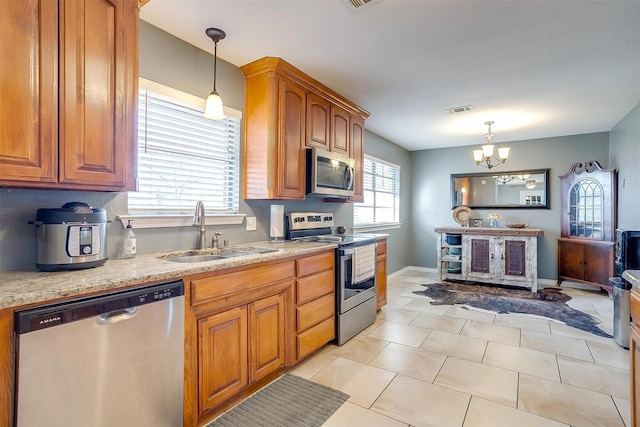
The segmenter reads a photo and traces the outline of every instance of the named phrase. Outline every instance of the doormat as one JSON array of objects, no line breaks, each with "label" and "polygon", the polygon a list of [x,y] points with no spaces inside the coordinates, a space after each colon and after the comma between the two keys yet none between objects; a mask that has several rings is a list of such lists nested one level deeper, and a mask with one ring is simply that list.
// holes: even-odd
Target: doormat
[{"label": "doormat", "polygon": [[436,305],[467,305],[501,314],[514,313],[523,313],[547,317],[601,337],[611,338],[611,335],[596,327],[600,320],[593,316],[570,307],[565,303],[572,298],[558,289],[546,288],[535,293],[525,288],[520,288],[447,282],[445,283],[421,284],[426,288],[421,291],[414,291],[415,294],[426,296],[433,299],[429,304]]},{"label": "doormat", "polygon": [[205,427],[245,427],[249,426],[310,427],[320,427],[350,396],[345,393],[291,374],[285,374],[209,424]]}]

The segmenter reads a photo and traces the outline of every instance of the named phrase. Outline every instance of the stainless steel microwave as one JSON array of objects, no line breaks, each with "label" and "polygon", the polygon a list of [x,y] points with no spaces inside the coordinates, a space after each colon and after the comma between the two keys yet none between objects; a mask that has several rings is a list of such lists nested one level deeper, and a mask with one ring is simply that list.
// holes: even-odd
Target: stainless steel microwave
[{"label": "stainless steel microwave", "polygon": [[340,154],[316,148],[309,148],[307,151],[307,195],[326,197],[332,196],[343,197],[349,197],[354,195],[354,168],[355,160]]}]

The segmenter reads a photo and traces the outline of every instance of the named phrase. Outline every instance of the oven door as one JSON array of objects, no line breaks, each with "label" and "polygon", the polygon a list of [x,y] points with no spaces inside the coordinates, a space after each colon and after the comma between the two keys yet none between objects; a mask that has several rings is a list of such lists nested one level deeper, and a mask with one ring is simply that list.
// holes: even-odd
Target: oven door
[{"label": "oven door", "polygon": [[344,313],[371,298],[375,298],[376,294],[376,266],[375,253],[376,243],[355,247],[337,248],[337,309],[340,314]]}]

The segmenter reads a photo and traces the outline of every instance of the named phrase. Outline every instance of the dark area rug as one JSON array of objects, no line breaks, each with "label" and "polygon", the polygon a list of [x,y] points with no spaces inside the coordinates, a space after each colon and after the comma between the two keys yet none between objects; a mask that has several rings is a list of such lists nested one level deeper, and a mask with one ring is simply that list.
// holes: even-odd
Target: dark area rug
[{"label": "dark area rug", "polygon": [[285,374],[232,409],[207,425],[205,427],[245,427],[249,426],[308,427],[319,427],[350,397],[348,394],[290,374]]},{"label": "dark area rug", "polygon": [[612,338],[609,334],[596,327],[600,320],[586,313],[572,308],[565,303],[572,298],[568,295],[564,294],[558,289],[548,288],[539,290],[536,294],[525,288],[519,288],[448,282],[444,283],[422,284],[426,288],[421,291],[414,291],[415,294],[426,296],[433,299],[429,304],[436,305],[466,305],[503,314],[510,313],[523,313],[547,317],[601,337]]}]

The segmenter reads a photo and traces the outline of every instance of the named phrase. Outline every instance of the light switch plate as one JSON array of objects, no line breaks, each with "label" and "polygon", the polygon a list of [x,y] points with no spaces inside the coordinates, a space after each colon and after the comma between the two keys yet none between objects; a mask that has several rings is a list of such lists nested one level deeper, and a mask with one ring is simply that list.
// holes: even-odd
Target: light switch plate
[{"label": "light switch plate", "polygon": [[256,222],[256,217],[246,217],[246,231],[256,231],[257,227]]}]

